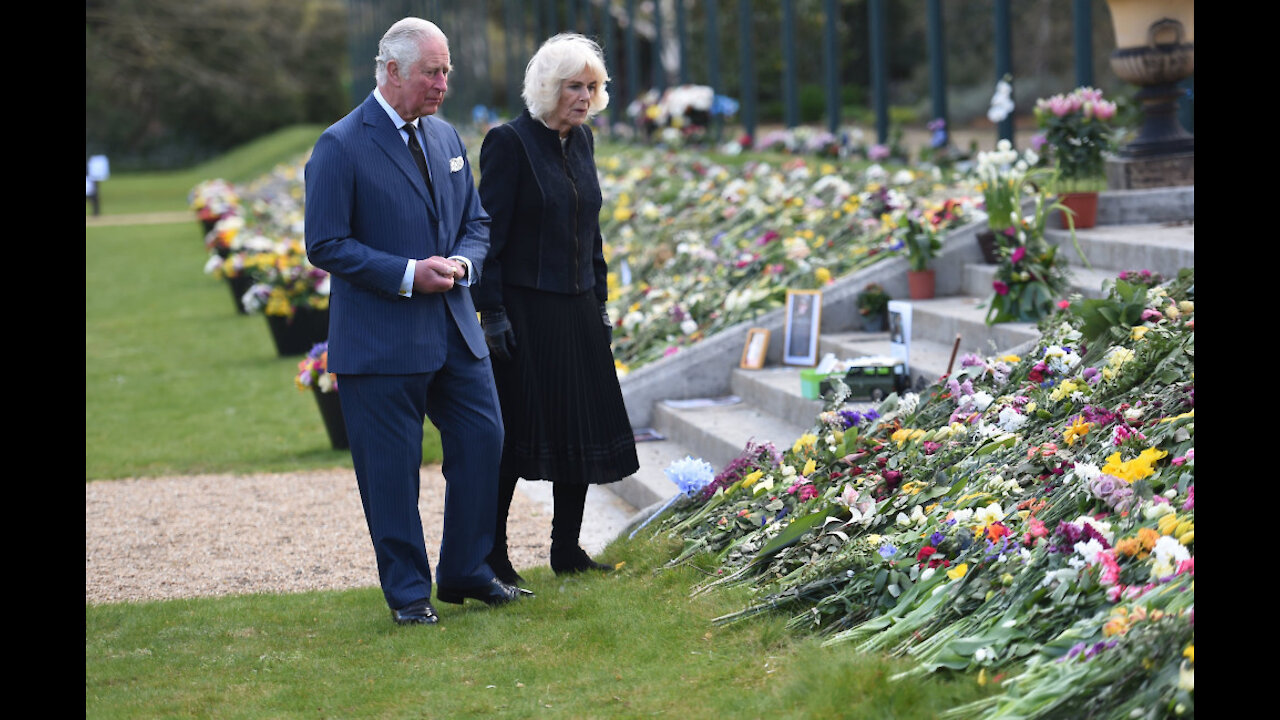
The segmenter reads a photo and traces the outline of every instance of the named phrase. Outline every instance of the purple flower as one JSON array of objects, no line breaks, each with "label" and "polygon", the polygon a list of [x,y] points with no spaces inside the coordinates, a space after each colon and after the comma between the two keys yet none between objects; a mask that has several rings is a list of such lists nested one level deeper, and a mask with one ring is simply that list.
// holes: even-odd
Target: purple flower
[{"label": "purple flower", "polygon": [[1188,487],[1187,494],[1187,499],[1182,507],[1183,510],[1190,511],[1194,509],[1194,484]]},{"label": "purple flower", "polygon": [[961,366],[965,367],[981,365],[985,364],[981,357],[974,353],[968,353],[961,357]]},{"label": "purple flower", "polygon": [[945,534],[941,532],[934,532],[930,537],[930,544],[934,546],[940,545],[946,538]]},{"label": "purple flower", "polygon": [[1010,263],[1016,264],[1024,258],[1026,254],[1026,250],[1025,246],[1018,246],[1013,252],[1010,257]]},{"label": "purple flower", "polygon": [[999,295],[1004,296],[1009,293],[1009,286],[1005,283],[1001,281],[993,281],[992,285],[995,292]]}]

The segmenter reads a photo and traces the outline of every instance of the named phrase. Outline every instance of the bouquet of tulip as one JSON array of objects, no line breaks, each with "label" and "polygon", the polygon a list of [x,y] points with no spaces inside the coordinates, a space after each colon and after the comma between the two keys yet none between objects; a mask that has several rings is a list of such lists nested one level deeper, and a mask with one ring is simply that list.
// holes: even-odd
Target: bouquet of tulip
[{"label": "bouquet of tulip", "polygon": [[314,390],[322,393],[337,392],[338,388],[336,376],[327,371],[327,340],[314,345],[303,360],[299,361],[298,368],[299,372],[295,377],[295,385],[299,391]]},{"label": "bouquet of tulip", "polygon": [[1103,99],[1103,91],[1089,87],[1078,87],[1070,93],[1037,100],[1034,112],[1038,125],[1044,132],[1045,146],[1049,148],[1049,158],[1057,171],[1058,190],[1065,192],[1084,192],[1098,190],[1105,186],[1104,153],[1112,147],[1112,130],[1110,123],[1116,112],[1116,104]]}]

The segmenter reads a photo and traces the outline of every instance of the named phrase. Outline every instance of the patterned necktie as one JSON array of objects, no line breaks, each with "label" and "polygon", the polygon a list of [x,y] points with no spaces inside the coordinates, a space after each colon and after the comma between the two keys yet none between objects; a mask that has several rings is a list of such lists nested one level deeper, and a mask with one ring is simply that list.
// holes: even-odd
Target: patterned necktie
[{"label": "patterned necktie", "polygon": [[429,193],[434,195],[434,191],[423,150],[418,141],[416,130],[412,124],[407,124],[403,127],[407,132],[409,137],[408,146],[416,164],[422,174],[428,188]]}]

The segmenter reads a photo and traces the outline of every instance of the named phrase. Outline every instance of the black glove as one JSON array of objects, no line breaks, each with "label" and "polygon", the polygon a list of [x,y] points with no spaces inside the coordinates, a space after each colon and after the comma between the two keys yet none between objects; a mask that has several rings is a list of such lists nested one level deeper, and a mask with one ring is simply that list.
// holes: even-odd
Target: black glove
[{"label": "black glove", "polygon": [[604,326],[607,328],[609,344],[612,345],[613,333],[613,327],[609,317],[608,311],[605,303],[600,303],[600,311]]},{"label": "black glove", "polygon": [[500,360],[509,361],[516,347],[514,332],[504,310],[481,311],[481,322],[486,341],[492,355]]}]

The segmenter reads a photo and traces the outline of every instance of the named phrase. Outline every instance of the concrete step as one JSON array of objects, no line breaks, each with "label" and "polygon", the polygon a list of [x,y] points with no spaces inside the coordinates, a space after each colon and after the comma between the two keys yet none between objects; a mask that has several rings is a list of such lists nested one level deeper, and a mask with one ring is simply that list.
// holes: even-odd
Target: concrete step
[{"label": "concrete step", "polygon": [[798,437],[809,430],[810,423],[801,424],[788,420],[747,402],[694,408],[673,407],[668,401],[658,402],[654,409],[654,425],[674,442],[689,449],[692,456],[706,461],[718,470],[740,454],[750,439],[760,443],[770,442],[780,449],[791,446]]},{"label": "concrete step", "polygon": [[[1076,231],[1082,252],[1094,269],[1111,270],[1113,276],[1123,270],[1137,270],[1146,269],[1163,274],[1167,278],[1174,278],[1182,267],[1194,267],[1194,224],[1100,225],[1094,228]],[[1061,247],[1060,256],[1073,266],[1083,266],[1072,244],[1068,230],[1050,229],[1046,231],[1046,240]]]},{"label": "concrete step", "polygon": [[1003,351],[1040,337],[1034,323],[1018,322],[1002,323],[990,326],[985,323],[988,308],[979,306],[985,304],[986,298],[962,296],[954,296],[912,301],[911,345],[924,341],[943,344],[949,349],[957,334],[961,336],[961,354],[971,352],[987,355]]},{"label": "concrete step", "polygon": [[664,471],[670,464],[687,456],[699,457],[677,441],[667,440],[638,442],[636,446],[639,468],[635,474],[618,482],[603,486],[641,512],[647,507],[666,500],[679,491],[678,487],[667,478]]},{"label": "concrete step", "polygon": [[[1117,277],[1119,270],[1110,269],[1090,268],[1077,265],[1071,265],[1067,267],[1070,283],[1068,293],[1078,293],[1087,298],[1103,298],[1102,284],[1105,279]],[[977,298],[982,302],[993,293],[992,285],[998,266],[981,263],[966,264],[963,289],[969,296]]]}]

